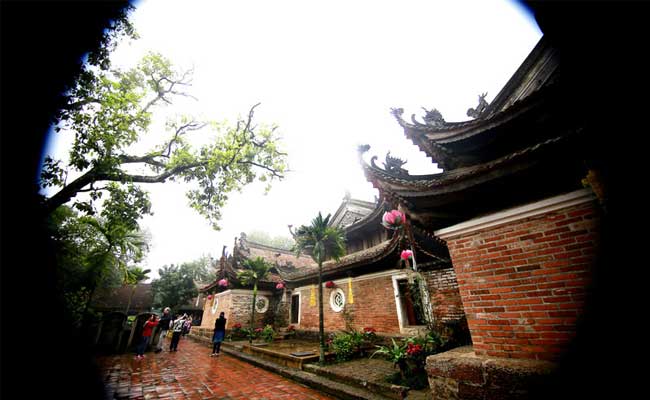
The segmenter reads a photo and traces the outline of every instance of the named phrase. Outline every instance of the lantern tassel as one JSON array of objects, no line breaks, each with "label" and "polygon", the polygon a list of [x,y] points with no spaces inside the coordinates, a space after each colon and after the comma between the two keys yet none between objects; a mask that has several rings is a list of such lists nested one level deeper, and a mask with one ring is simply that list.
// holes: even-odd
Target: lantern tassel
[{"label": "lantern tassel", "polygon": [[348,303],[353,305],[354,301],[352,287],[352,279],[350,276],[348,279]]}]

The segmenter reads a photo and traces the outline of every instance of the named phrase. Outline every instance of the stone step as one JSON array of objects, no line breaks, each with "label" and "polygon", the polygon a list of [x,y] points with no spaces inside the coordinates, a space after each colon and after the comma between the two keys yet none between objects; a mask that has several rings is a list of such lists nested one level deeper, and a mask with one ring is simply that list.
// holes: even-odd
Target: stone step
[{"label": "stone step", "polygon": [[307,364],[303,366],[303,370],[322,376],[334,381],[366,390],[374,393],[379,394],[385,398],[400,400],[405,398],[409,391],[408,387],[401,386],[379,381],[369,381],[353,374],[344,374],[331,369],[314,364]]}]

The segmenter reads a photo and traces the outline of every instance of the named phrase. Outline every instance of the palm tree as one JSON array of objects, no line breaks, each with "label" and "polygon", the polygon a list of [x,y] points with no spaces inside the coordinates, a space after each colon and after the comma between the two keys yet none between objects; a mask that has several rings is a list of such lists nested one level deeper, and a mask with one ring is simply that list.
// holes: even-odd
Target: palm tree
[{"label": "palm tree", "polygon": [[139,267],[133,267],[127,271],[126,276],[124,283],[133,285],[133,286],[126,309],[125,313],[128,318],[128,312],[134,296],[138,283],[149,278],[148,275],[151,271],[150,269],[143,270]]},{"label": "palm tree", "polygon": [[338,261],[345,253],[345,234],[341,228],[329,226],[330,214],[324,219],[319,211],[317,218],[313,219],[310,226],[302,226],[292,233],[296,242],[294,249],[298,257],[303,251],[309,253],[314,261],[318,264],[318,288],[319,310],[319,335],[320,349],[319,362],[322,366],[324,362],[325,345],[324,330],[323,295],[322,280],[322,265],[325,260],[332,258]]},{"label": "palm tree", "polygon": [[239,272],[237,276],[241,283],[246,286],[253,284],[253,296],[251,317],[250,324],[250,328],[249,343],[252,343],[252,336],[254,323],[258,283],[268,277],[272,265],[261,257],[258,257],[253,260],[247,259],[243,264],[245,270]]},{"label": "palm tree", "polygon": [[88,241],[89,251],[86,257],[88,265],[88,274],[91,278],[90,290],[83,313],[85,315],[97,287],[105,276],[113,272],[119,273],[122,277],[122,282],[128,284],[136,278],[136,282],[147,278],[146,274],[150,270],[135,272],[128,267],[129,262],[137,262],[141,260],[148,249],[147,239],[141,231],[130,229],[121,224],[108,221],[106,219],[83,216],[78,221],[80,228],[85,227],[83,241]]}]

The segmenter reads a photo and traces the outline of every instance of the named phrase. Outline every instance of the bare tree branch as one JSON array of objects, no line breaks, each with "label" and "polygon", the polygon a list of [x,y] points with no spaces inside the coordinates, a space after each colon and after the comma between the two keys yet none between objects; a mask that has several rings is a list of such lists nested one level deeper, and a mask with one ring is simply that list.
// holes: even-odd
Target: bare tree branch
[{"label": "bare tree branch", "polygon": [[154,154],[152,155],[142,156],[138,157],[136,156],[122,155],[118,158],[121,164],[138,163],[144,163],[163,168],[165,167],[165,164],[159,161],[155,160],[155,157],[162,156],[158,154]]},{"label": "bare tree branch", "polygon": [[252,161],[238,161],[238,164],[246,164],[253,165],[260,168],[267,170],[272,173],[273,176],[280,178],[284,178],[284,176],[279,174],[278,173],[275,169],[256,163]]}]

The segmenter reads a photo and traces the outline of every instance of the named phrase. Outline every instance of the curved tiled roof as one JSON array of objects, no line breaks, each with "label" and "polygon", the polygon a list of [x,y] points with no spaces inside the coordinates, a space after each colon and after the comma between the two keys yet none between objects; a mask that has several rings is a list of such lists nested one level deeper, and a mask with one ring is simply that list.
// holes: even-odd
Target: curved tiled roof
[{"label": "curved tiled roof", "polygon": [[127,285],[110,288],[104,288],[98,289],[92,300],[91,306],[97,310],[125,310],[128,304],[131,311],[150,311],[153,305],[154,295],[151,284],[145,283],[140,283],[136,285]]},{"label": "curved tiled roof", "polygon": [[[399,235],[394,235],[391,239],[383,242],[377,245],[364,250],[353,253],[340,258],[339,261],[331,260],[324,262],[322,268],[324,275],[330,273],[341,271],[360,264],[367,264],[378,260],[385,257],[392,252],[397,249],[400,240]],[[281,268],[279,273],[289,281],[295,281],[312,277],[317,276],[318,272],[318,265],[314,263],[312,265],[291,271]]]},{"label": "curved tiled roof", "polygon": [[304,256],[296,257],[295,254],[289,251],[249,241],[242,237],[235,246],[232,256],[228,257],[222,256],[218,268],[217,279],[213,282],[199,289],[199,291],[204,292],[213,289],[218,286],[218,281],[223,278],[236,279],[237,272],[242,270],[241,264],[244,260],[261,257],[274,266],[267,279],[261,281],[262,284],[273,285],[284,280],[284,278],[280,270],[285,269],[290,270],[295,268],[299,269],[304,267],[313,263],[310,257]]},{"label": "curved tiled roof", "polygon": [[471,154],[465,154],[469,151],[476,153],[472,146],[459,146],[463,141],[485,133],[489,136],[491,131],[521,117],[538,108],[539,104],[553,97],[549,93],[557,92],[557,82],[559,75],[557,51],[550,46],[544,38],[542,38],[492,102],[478,118],[459,122],[447,122],[440,116],[431,124],[417,122],[414,113],[411,117],[412,123],[405,121],[402,117],[404,109],[394,107],[391,111],[398,123],[404,130],[404,135],[416,145],[444,169],[453,169],[458,167],[467,166],[475,161]]},{"label": "curved tiled roof", "polygon": [[[566,136],[560,136],[545,141],[492,161],[469,167],[460,168],[436,174],[424,175],[411,175],[407,177],[393,175],[384,170],[372,165],[369,165],[361,160],[363,169],[368,180],[377,188],[381,190],[387,186],[400,191],[412,191],[414,196],[421,194],[422,191],[447,186],[461,180],[472,178],[496,169],[503,165],[547,148],[569,138]],[[384,182],[388,185],[378,185],[378,182]]]}]

